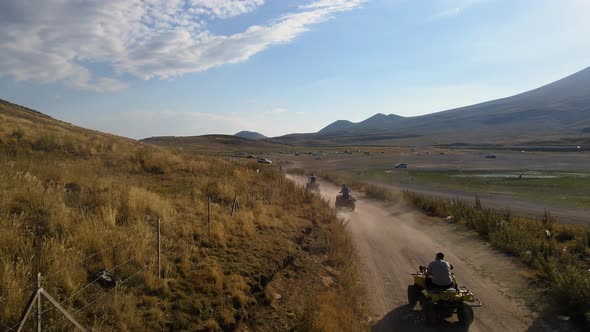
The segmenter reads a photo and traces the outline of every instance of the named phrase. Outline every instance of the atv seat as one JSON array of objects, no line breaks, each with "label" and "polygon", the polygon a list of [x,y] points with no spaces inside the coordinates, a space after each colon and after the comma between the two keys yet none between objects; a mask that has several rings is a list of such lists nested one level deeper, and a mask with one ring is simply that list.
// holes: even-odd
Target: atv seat
[{"label": "atv seat", "polygon": [[427,289],[429,293],[437,293],[435,294],[444,293],[457,293],[457,290],[454,288],[453,287],[449,288],[438,288],[434,287],[436,288],[431,288]]},{"label": "atv seat", "polygon": [[450,292],[458,292],[455,288],[456,284],[452,283],[448,285],[439,285],[435,284],[432,282],[432,278],[427,277],[426,280],[426,288],[429,292],[433,293]]}]

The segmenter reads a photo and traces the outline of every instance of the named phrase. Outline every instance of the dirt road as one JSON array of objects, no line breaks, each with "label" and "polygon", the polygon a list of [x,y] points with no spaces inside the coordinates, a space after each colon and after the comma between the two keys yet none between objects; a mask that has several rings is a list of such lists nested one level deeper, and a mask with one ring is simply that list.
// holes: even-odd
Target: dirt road
[{"label": "dirt road", "polygon": [[[469,331],[541,331],[548,330],[536,314],[527,307],[527,301],[535,297],[522,273],[526,269],[519,262],[496,252],[477,237],[475,233],[460,225],[456,225],[433,219],[402,205],[386,205],[365,199],[358,196],[356,212],[342,213],[341,216],[349,220],[348,226],[354,238],[359,256],[363,264],[373,326],[373,331],[461,331],[462,329],[456,321],[451,320],[436,328],[427,328],[421,320],[420,311],[408,309],[406,291],[411,279],[410,273],[416,271],[419,265],[424,265],[433,260],[435,253],[441,251],[445,253],[445,259],[452,263],[460,284],[466,286],[482,299],[484,306],[480,308],[475,308],[475,319]],[[333,202],[338,190],[335,186],[321,182],[321,195]],[[303,183],[303,178],[295,177],[296,182]]]}]

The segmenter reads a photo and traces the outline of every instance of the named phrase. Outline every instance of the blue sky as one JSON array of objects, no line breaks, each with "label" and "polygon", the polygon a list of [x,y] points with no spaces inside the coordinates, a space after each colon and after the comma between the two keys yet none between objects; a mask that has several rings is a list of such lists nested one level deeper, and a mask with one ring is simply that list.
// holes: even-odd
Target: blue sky
[{"label": "blue sky", "polygon": [[297,132],[313,132],[338,119],[360,121],[378,112],[411,116],[435,112],[519,93],[564,77],[590,65],[590,19],[590,0],[422,0],[317,0],[297,1],[275,0],[112,0],[83,2],[54,0],[34,2],[7,0],[0,4],[0,98],[25,105],[74,124],[134,138],[164,135],[232,134],[240,130],[253,130],[271,136]]}]

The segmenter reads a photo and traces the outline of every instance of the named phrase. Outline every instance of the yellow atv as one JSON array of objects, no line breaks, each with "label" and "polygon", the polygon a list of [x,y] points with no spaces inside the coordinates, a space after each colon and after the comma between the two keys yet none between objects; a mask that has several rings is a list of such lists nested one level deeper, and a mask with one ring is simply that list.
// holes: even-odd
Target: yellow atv
[{"label": "yellow atv", "polygon": [[[419,272],[412,273],[414,280],[414,284],[408,286],[408,302],[412,308],[418,303],[420,303],[423,316],[426,323],[430,325],[435,325],[444,319],[456,314],[460,324],[468,328],[473,320],[473,307],[481,307],[483,302],[464,286],[444,289],[435,289],[427,287],[426,278],[426,267],[420,265]],[[454,275],[453,276],[454,285],[457,285]]]}]

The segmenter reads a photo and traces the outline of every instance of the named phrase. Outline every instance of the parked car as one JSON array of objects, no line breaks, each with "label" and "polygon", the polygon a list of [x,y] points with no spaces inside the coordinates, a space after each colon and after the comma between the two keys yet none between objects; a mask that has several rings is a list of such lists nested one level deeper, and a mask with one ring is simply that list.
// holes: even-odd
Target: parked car
[{"label": "parked car", "polygon": [[264,158],[260,158],[262,159],[258,159],[258,163],[268,164],[272,164],[272,161],[268,159]]},{"label": "parked car", "polygon": [[408,167],[409,166],[405,163],[398,163],[400,164],[396,164],[395,167],[396,168],[404,168],[404,169]]},{"label": "parked car", "polygon": [[493,159],[497,158],[496,157],[495,155],[488,155],[484,158]]}]

